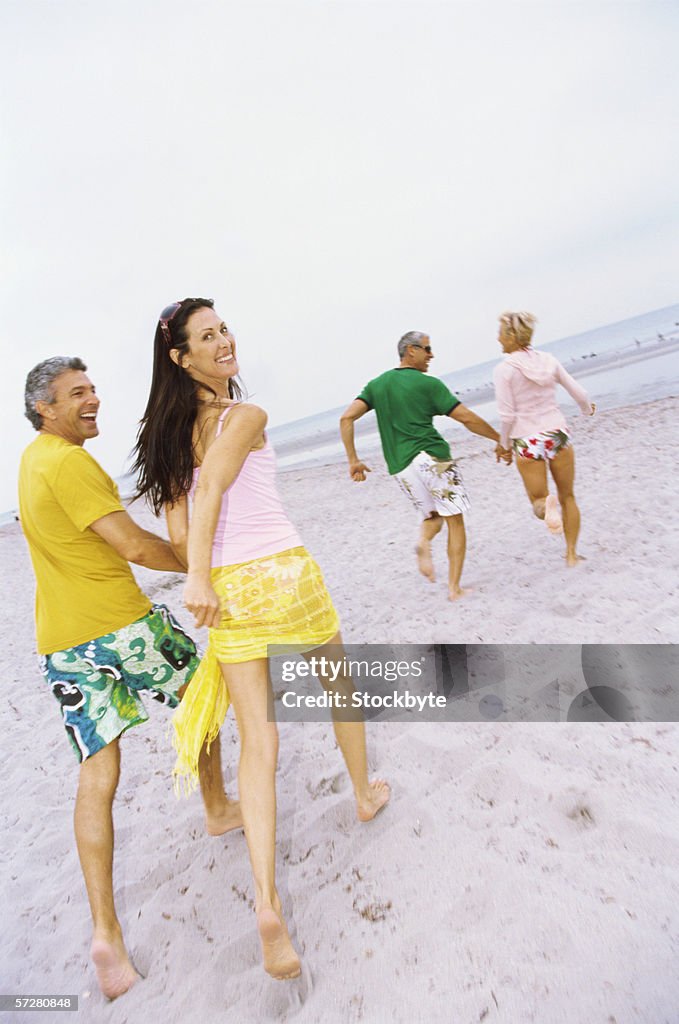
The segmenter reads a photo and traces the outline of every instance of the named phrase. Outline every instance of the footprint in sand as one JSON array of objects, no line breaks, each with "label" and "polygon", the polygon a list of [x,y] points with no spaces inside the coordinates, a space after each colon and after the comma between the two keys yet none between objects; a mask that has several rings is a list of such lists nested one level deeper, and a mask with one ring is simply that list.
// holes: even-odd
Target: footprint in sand
[{"label": "footprint in sand", "polygon": [[307,790],[313,800],[326,796],[339,793],[342,789],[343,775],[339,774],[326,778],[322,778],[316,784],[307,783]]},{"label": "footprint in sand", "polygon": [[582,605],[580,602],[571,604],[570,605],[563,602],[557,602],[551,607],[554,614],[567,618],[572,618],[578,615],[582,609]]}]

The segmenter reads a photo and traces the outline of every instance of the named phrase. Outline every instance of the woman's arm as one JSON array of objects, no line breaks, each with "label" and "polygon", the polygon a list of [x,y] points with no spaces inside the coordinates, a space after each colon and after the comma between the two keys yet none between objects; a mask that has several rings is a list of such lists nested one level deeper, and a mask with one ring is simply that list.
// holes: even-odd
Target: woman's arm
[{"label": "woman's arm", "polygon": [[165,515],[171,546],[176,556],[186,568],[188,564],[187,548],[188,532],[188,496],[186,494],[174,504],[165,506]]},{"label": "woman's arm", "polygon": [[257,406],[247,404],[238,406],[230,413],[224,429],[211,445],[202,463],[188,535],[188,573],[184,593],[184,604],[194,615],[197,626],[216,627],[220,620],[219,600],[211,584],[211,560],[212,544],[224,493],[236,479],[250,451],[262,437],[267,418],[266,413]]},{"label": "woman's arm", "polygon": [[501,425],[499,445],[504,449],[508,449],[510,445],[511,430],[516,418],[516,405],[509,374],[503,362],[494,371],[494,380],[496,404]]},{"label": "woman's arm", "polygon": [[585,415],[593,415],[595,410],[595,406],[590,400],[586,391],[565,369],[559,362],[557,369],[557,380],[574,400],[578,405],[581,411]]}]

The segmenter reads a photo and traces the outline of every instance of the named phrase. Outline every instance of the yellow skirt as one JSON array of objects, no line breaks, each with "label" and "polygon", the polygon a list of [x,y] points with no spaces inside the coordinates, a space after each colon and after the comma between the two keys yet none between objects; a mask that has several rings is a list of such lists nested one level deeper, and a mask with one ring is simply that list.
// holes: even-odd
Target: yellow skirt
[{"label": "yellow skirt", "polygon": [[208,649],[190,683],[172,721],[177,759],[174,769],[175,791],[180,792],[182,780],[187,791],[195,789],[198,779],[198,759],[204,742],[211,743],[221,729],[229,704],[229,695],[219,665],[245,662],[267,657],[269,645],[293,645],[297,651],[312,650],[329,641],[339,630],[339,620],[317,564],[303,546],[262,558],[212,570],[212,582],[221,604],[222,616],[219,627],[210,629]]}]

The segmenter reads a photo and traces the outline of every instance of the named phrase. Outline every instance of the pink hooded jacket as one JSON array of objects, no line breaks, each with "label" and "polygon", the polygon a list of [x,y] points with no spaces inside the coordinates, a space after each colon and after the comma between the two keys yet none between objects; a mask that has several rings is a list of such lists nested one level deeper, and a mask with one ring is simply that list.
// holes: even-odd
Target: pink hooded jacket
[{"label": "pink hooded jacket", "polygon": [[527,437],[539,433],[567,428],[566,419],[556,403],[555,386],[559,382],[577,403],[584,414],[590,414],[591,404],[586,391],[566,371],[559,361],[549,353],[538,351],[530,347],[507,354],[502,362],[495,368],[493,377],[494,381],[497,407],[501,422],[500,444],[508,449],[510,439]]}]

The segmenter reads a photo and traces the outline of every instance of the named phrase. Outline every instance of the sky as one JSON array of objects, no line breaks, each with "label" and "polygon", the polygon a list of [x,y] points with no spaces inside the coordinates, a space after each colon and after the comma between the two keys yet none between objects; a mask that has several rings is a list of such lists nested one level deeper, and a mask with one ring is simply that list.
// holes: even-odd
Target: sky
[{"label": "sky", "polygon": [[147,400],[156,317],[165,304],[188,295],[210,296],[237,338],[241,372],[252,401],[267,409],[271,426],[350,402],[368,380],[396,363],[395,342],[408,329],[429,332],[436,357],[431,372],[443,374],[496,356],[497,314],[506,309],[530,309],[540,320],[536,342],[544,343],[679,301],[678,139],[676,74],[679,6],[652,0],[601,2],[406,2],[345,0],[266,4],[220,0],[98,0],[0,0],[0,189],[3,351],[1,512],[16,505],[15,479],[21,451],[36,435],[23,415],[24,376],[38,361],[56,354],[81,355],[102,399],[99,437],[87,447],[112,476],[121,474]]}]

